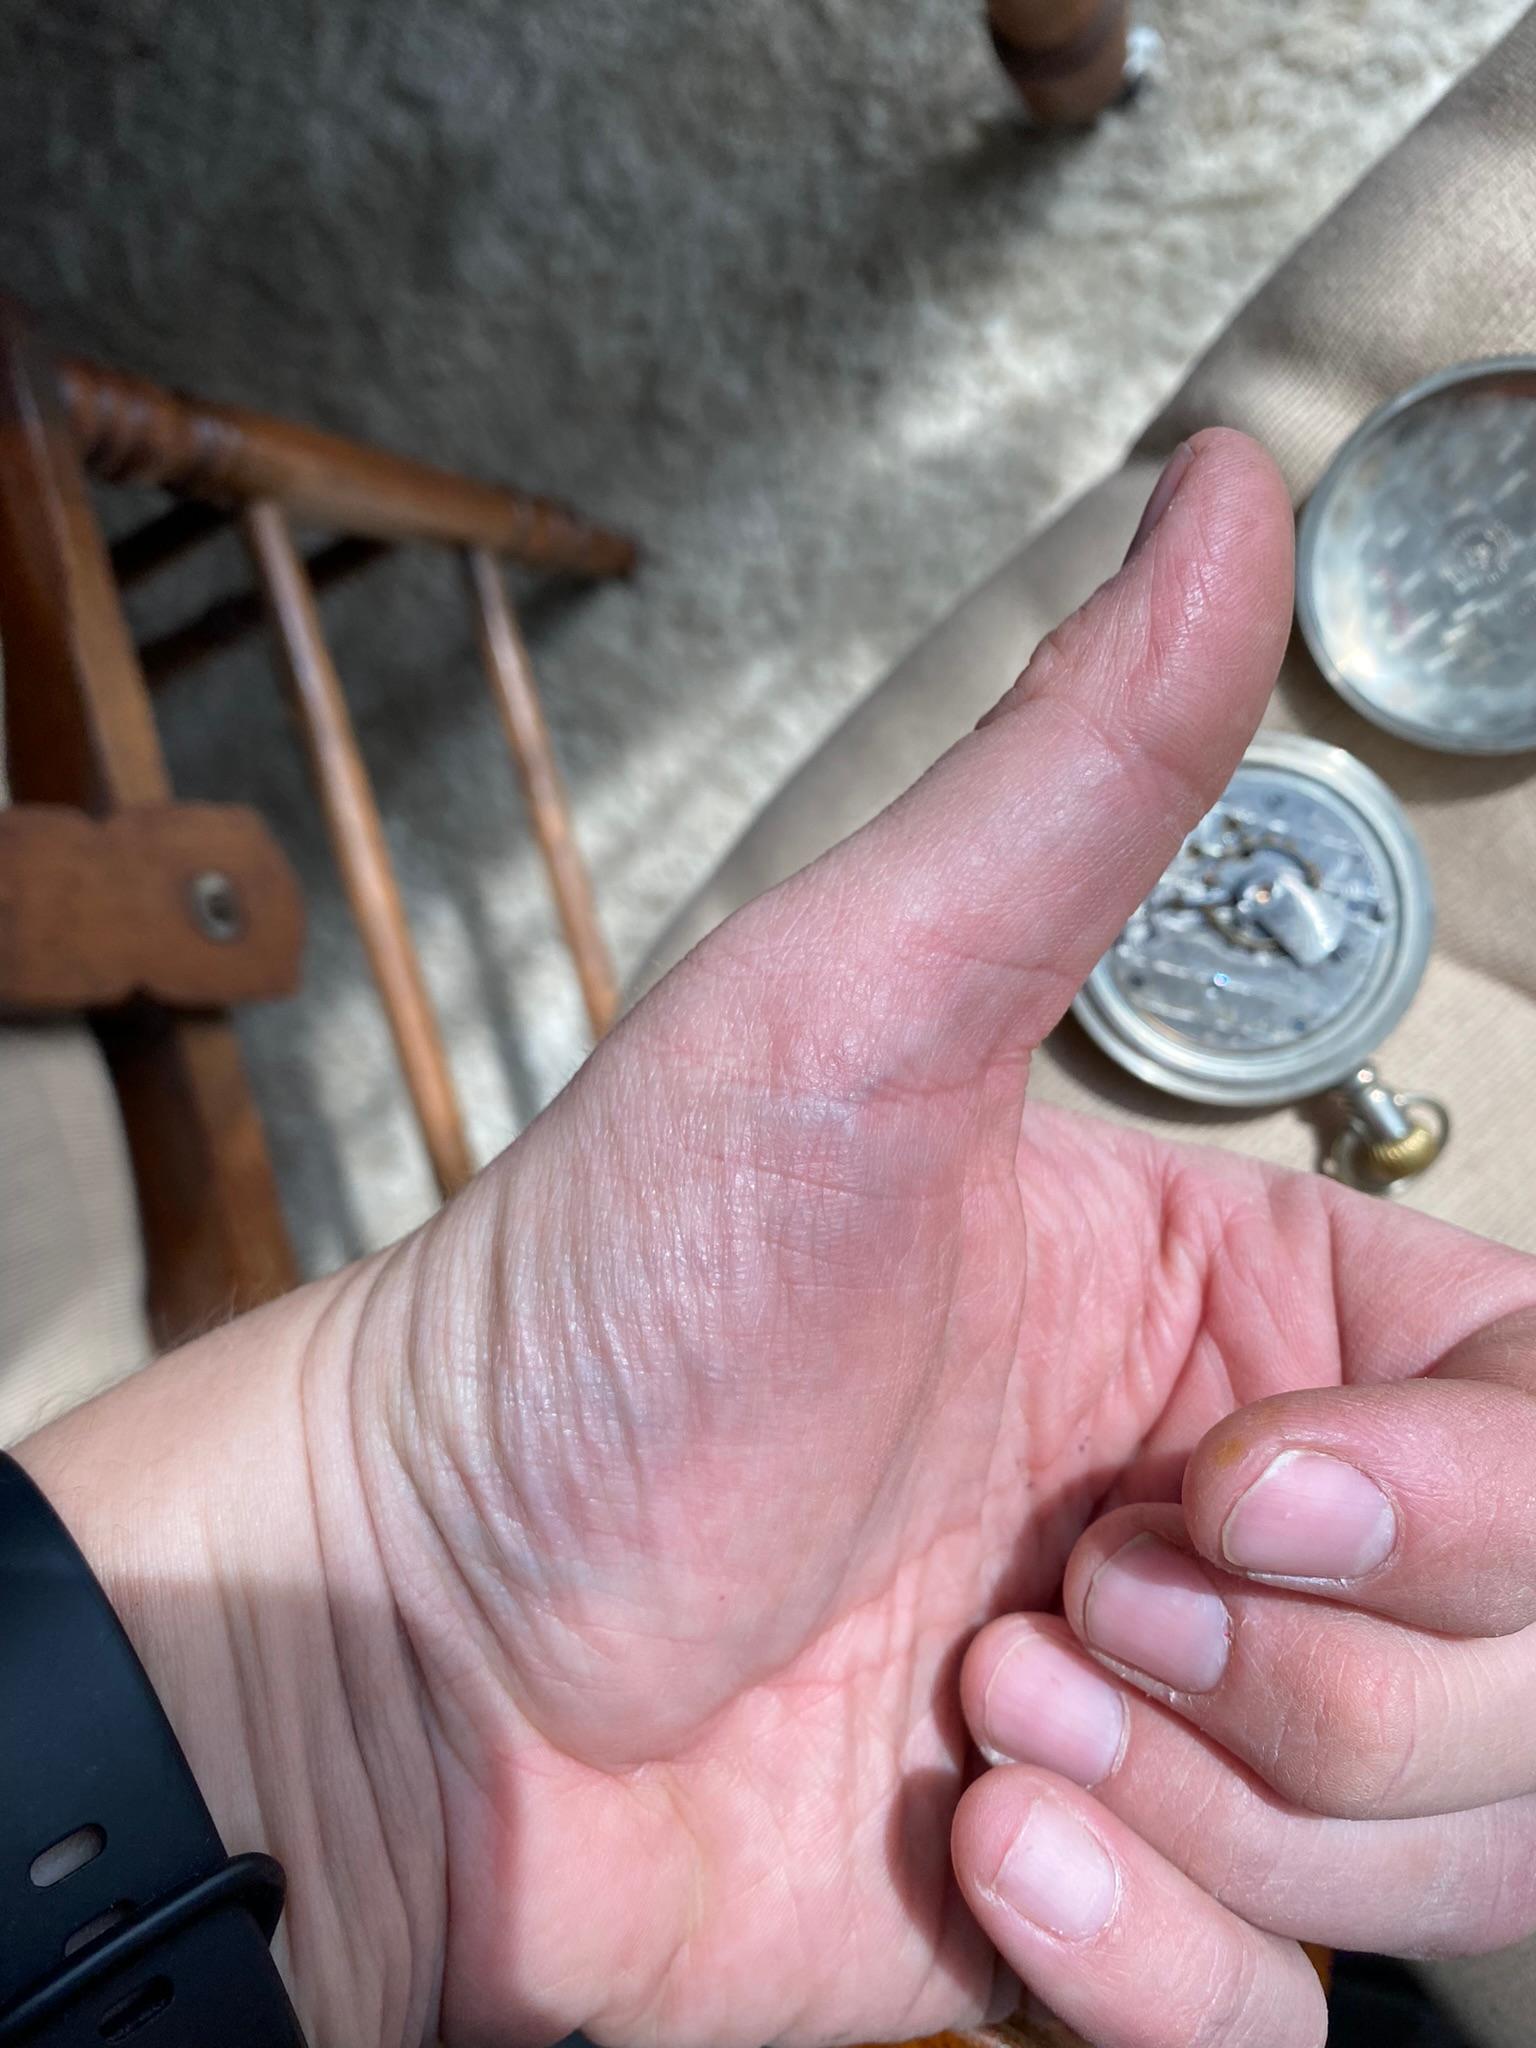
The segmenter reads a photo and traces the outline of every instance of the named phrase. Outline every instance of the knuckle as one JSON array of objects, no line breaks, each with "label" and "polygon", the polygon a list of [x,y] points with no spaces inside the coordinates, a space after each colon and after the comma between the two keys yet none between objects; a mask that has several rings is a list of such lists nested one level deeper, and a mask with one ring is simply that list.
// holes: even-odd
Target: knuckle
[{"label": "knuckle", "polygon": [[1159,1847],[1219,1904],[1250,1920],[1255,1902],[1275,1897],[1285,1879],[1287,1852],[1283,1831],[1273,1824],[1273,1802],[1245,1775],[1209,1772],[1203,1752],[1190,1752],[1185,1769],[1172,1769],[1166,1782],[1165,1833],[1158,1831]]},{"label": "knuckle", "polygon": [[1332,1644],[1326,1658],[1315,1658],[1303,1671],[1294,1706],[1285,1717],[1271,1778],[1275,1788],[1311,1811],[1347,1819],[1372,1819],[1393,1812],[1414,1769],[1421,1714],[1419,1674],[1410,1659],[1382,1655],[1379,1643],[1364,1634]]},{"label": "knuckle", "polygon": [[1211,1969],[1201,1991],[1197,2018],[1189,2037],[1191,2048],[1219,2048],[1247,2036],[1255,2001],[1256,1953],[1249,1943],[1235,1940]]},{"label": "knuckle", "polygon": [[1084,606],[1075,611],[1048,632],[1037,645],[1020,680],[1027,696],[1048,689],[1065,677],[1070,677],[1081,661],[1093,649],[1093,628],[1088,614],[1089,608]]},{"label": "knuckle", "polygon": [[1188,1986],[1187,2019],[1178,2036],[1180,2048],[1323,2048],[1327,2034],[1327,2010],[1314,1972],[1296,1950],[1288,1956],[1256,1937],[1240,1937],[1223,1944],[1219,1956],[1214,1956],[1201,1984]]}]

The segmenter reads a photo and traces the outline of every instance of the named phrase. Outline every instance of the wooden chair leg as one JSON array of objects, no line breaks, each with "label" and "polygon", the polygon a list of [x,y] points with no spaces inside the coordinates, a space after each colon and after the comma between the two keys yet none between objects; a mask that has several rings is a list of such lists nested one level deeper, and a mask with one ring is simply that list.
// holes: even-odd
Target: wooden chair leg
[{"label": "wooden chair leg", "polygon": [[233,1026],[223,1014],[174,1014],[145,1003],[101,1016],[96,1027],[111,1068],[134,1168],[141,1227],[149,1258],[149,1307],[152,1332],[161,1344],[177,1343],[295,1287],[299,1277],[280,1212],[275,1177]]},{"label": "wooden chair leg", "polygon": [[[165,802],[171,790],[150,707],[53,369],[19,312],[0,303],[0,632],[6,651],[5,711],[9,784],[15,800],[67,804],[99,815],[126,805]],[[102,1024],[136,1176],[148,1268],[148,1310],[157,1339],[165,1342],[288,1289],[297,1279],[260,1124],[245,1081],[232,1026],[223,1015],[179,1016],[141,1006]]]},{"label": "wooden chair leg", "polygon": [[596,915],[589,878],[574,837],[568,806],[539,699],[529,656],[506,592],[499,560],[485,549],[469,549],[464,556],[475,607],[481,653],[516,765],[568,947],[573,957],[593,1035],[600,1039],[614,1023],[618,1000],[616,979]]},{"label": "wooden chair leg", "polygon": [[268,501],[247,506],[241,523],[283,657],[283,666],[308,749],[333,847],[385,1009],[440,1190],[449,1197],[470,1178],[473,1168],[443,1044],[407,925],[380,818],[333,661],[325,641],[313,588],[282,508]]}]

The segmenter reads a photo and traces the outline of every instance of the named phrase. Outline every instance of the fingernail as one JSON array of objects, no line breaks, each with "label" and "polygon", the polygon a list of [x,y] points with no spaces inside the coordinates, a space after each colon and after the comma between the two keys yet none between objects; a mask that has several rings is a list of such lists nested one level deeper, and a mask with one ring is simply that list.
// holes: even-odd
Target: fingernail
[{"label": "fingernail", "polygon": [[1087,1788],[1098,1784],[1115,1768],[1124,1738],[1127,1712],[1119,1691],[1072,1654],[1044,1637],[1025,1635],[1004,1654],[987,1687],[981,1710],[982,1733],[990,1749],[1002,1757],[1053,1771]]},{"label": "fingernail", "polygon": [[1133,1538],[1099,1568],[1090,1585],[1084,1609],[1084,1633],[1090,1644],[1104,1655],[1178,1691],[1205,1692],[1216,1686],[1226,1665],[1229,1646],[1229,1619],[1225,1606],[1194,1559],[1153,1535]]},{"label": "fingernail", "polygon": [[1012,1911],[1058,1937],[1080,1941],[1100,1932],[1114,1913],[1118,1889],[1115,1867],[1099,1842],[1073,1815],[1046,1799],[1037,1800],[1003,1858],[990,1888]]},{"label": "fingernail", "polygon": [[1396,1515],[1389,1499],[1369,1478],[1348,1463],[1325,1454],[1289,1450],[1279,1454],[1237,1502],[1222,1531],[1222,1550],[1227,1560],[1241,1570],[1287,1577],[1349,1579],[1370,1571],[1387,1559],[1397,1540]]},{"label": "fingernail", "polygon": [[1127,563],[1133,559],[1170,506],[1186,473],[1194,460],[1194,450],[1188,442],[1182,442],[1175,450],[1165,465],[1152,490],[1124,559]]}]

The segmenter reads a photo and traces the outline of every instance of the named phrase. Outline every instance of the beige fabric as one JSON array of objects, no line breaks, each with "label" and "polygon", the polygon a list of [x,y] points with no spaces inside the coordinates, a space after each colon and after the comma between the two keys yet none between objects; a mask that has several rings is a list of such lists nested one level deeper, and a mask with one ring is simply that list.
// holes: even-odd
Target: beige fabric
[{"label": "beige fabric", "polygon": [[149,1347],[141,1306],[144,1280],[133,1192],[113,1093],[99,1049],[88,1030],[69,1024],[0,1028],[0,1444],[14,1442],[42,1420],[79,1402],[144,1361]]},{"label": "beige fabric", "polygon": [[[902,664],[781,792],[656,947],[637,985],[644,987],[740,903],[792,872],[882,808],[1003,692],[1040,636],[1115,568],[1163,457],[1195,427],[1218,420],[1256,432],[1276,453],[1299,501],[1342,438],[1378,402],[1435,369],[1477,355],[1536,352],[1536,216],[1536,15],[1531,15],[1350,197],[1243,312],[1148,433],[1133,459],[983,585]],[[1418,1002],[1381,1054],[1393,1082],[1441,1096],[1455,1121],[1451,1149],[1410,1196],[1420,1208],[1536,1252],[1536,908],[1536,757],[1485,763],[1422,752],[1376,731],[1332,696],[1298,645],[1289,656],[1267,721],[1343,744],[1371,764],[1406,801],[1429,854],[1440,908],[1436,952]],[[1316,1163],[1317,1136],[1298,1111],[1226,1116],[1179,1106],[1126,1079],[1070,1024],[1042,1051],[1031,1086],[1039,1098],[1118,1116],[1172,1135],[1203,1138],[1299,1168]],[[1536,2001],[1536,1942],[1497,1957],[1428,1967],[1434,1991],[1485,2048],[1527,2048]]]},{"label": "beige fabric", "polygon": [[[0,1445],[14,1443],[42,1420],[75,1405],[143,1362],[150,1348],[143,1312],[144,1275],[135,1198],[117,1106],[101,1052],[88,1028],[74,1022],[0,1025]],[[0,748],[0,807],[8,800]]]}]

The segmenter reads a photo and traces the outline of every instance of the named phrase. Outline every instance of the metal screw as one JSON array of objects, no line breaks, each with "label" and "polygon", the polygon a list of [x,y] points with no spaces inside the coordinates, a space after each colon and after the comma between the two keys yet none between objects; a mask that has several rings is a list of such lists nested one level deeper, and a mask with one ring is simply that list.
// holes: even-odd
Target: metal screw
[{"label": "metal screw", "polygon": [[228,944],[240,936],[245,922],[239,895],[231,879],[221,871],[211,870],[199,874],[192,879],[189,890],[190,907],[194,923],[205,937],[216,943]]}]

